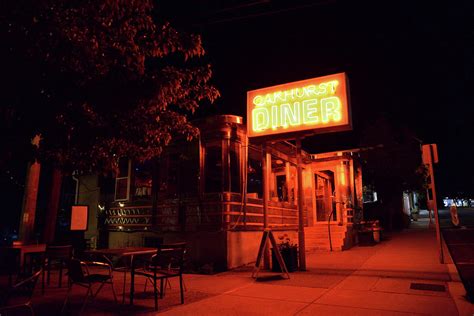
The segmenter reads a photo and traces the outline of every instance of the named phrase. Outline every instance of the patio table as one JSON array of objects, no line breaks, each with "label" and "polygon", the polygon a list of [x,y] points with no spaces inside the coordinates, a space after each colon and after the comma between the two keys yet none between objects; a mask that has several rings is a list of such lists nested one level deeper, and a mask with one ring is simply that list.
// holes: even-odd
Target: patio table
[{"label": "patio table", "polygon": [[46,249],[46,244],[15,244],[11,246],[0,247],[1,251],[6,253],[7,256],[5,260],[9,261],[5,263],[8,265],[15,265],[8,267],[9,273],[8,281],[10,286],[12,283],[12,274],[14,270],[18,269],[16,272],[18,273],[26,270],[27,266],[25,263],[26,256],[28,255],[45,253]]},{"label": "patio table", "polygon": [[[157,253],[157,248],[145,247],[127,247],[123,248],[113,248],[101,249],[87,250],[83,253],[90,255],[101,256],[105,258],[109,263],[112,263],[111,257],[130,257],[130,266],[132,269],[135,256],[146,255],[152,255]],[[127,271],[125,267],[124,272],[124,279],[122,304],[125,302],[125,296],[126,274]],[[130,295],[130,302],[132,305],[134,286],[134,282],[131,282]]]}]

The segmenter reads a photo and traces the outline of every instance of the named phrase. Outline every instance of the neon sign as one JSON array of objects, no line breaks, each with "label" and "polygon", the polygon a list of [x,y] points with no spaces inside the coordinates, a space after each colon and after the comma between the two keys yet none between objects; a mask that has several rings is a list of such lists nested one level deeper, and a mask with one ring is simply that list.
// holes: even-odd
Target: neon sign
[{"label": "neon sign", "polygon": [[351,129],[349,106],[347,98],[346,77],[344,73],[337,74],[280,85],[247,92],[247,101],[248,137],[254,137],[304,131],[318,133],[345,130]]}]

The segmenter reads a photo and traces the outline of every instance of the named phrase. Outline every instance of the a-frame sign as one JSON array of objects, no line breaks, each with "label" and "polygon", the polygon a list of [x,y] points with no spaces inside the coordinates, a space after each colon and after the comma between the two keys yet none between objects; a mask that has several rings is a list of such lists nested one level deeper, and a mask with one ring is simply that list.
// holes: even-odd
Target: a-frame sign
[{"label": "a-frame sign", "polygon": [[288,279],[290,278],[287,268],[279,250],[277,243],[271,230],[265,229],[263,233],[256,262],[252,274],[252,278],[258,279],[258,275],[261,265],[264,252],[268,244],[269,239],[271,244],[274,249],[275,256],[281,268],[282,273],[285,274]]}]

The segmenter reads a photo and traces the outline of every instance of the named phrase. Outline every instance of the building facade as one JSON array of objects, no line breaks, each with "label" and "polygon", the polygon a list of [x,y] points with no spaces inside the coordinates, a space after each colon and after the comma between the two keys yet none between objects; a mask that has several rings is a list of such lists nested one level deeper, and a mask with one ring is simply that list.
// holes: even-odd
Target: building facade
[{"label": "building facade", "polygon": [[[298,212],[298,194],[295,146],[289,142],[279,142],[268,144],[264,155],[261,145],[250,143],[241,116],[223,115],[205,119],[195,123],[200,129],[200,136],[191,142],[178,140],[165,151],[160,159],[140,165],[124,158],[120,162],[120,171],[115,179],[103,181],[94,176],[81,177],[79,188],[79,204],[90,204],[89,228],[85,237],[94,240],[93,246],[112,247],[151,245],[161,242],[187,241],[189,258],[197,266],[212,265],[215,270],[222,270],[239,266],[255,261],[264,225],[263,189],[263,177],[267,175],[269,185],[268,226],[277,236],[287,234],[293,244],[297,244]],[[356,242],[353,224],[362,218],[362,171],[356,150],[319,154],[303,153],[304,218],[307,250],[324,249],[342,250],[350,248]],[[86,187],[96,187],[101,190],[80,190]],[[262,167],[263,161],[269,167],[266,174]]]}]

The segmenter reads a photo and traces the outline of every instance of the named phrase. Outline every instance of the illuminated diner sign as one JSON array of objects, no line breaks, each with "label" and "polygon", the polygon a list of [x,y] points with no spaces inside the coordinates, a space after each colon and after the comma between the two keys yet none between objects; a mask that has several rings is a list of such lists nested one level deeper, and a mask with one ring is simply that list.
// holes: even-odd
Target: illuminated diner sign
[{"label": "illuminated diner sign", "polygon": [[346,77],[345,72],[331,75],[250,91],[247,94],[247,121],[248,137],[266,136],[287,133],[305,132],[305,134],[347,130],[351,129],[350,109],[347,96]]}]

